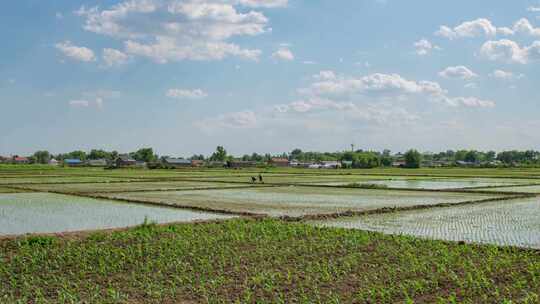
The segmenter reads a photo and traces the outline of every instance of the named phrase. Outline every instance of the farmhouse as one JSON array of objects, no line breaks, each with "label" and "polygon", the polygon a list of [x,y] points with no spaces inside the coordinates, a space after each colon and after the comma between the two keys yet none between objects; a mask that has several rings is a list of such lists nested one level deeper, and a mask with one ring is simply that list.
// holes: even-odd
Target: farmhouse
[{"label": "farmhouse", "polygon": [[191,160],[191,165],[194,167],[202,167],[204,165],[204,161],[202,160]]},{"label": "farmhouse", "polygon": [[402,168],[406,166],[406,162],[403,160],[400,160],[392,162],[392,167]]},{"label": "farmhouse", "polygon": [[67,166],[72,167],[81,166],[85,164],[79,159],[64,159],[64,165]]},{"label": "farmhouse", "polygon": [[211,161],[207,163],[208,168],[209,167],[220,168],[227,166],[227,163],[222,161]]},{"label": "farmhouse", "polygon": [[87,161],[87,165],[91,167],[105,167],[109,164],[108,163],[106,159],[92,159],[94,160],[89,160]]},{"label": "farmhouse", "polygon": [[117,167],[131,167],[136,166],[137,162],[132,158],[128,155],[124,154],[125,155],[120,155],[116,160],[115,162]]},{"label": "farmhouse", "polygon": [[14,156],[12,160],[14,162],[12,163],[19,164],[29,164],[30,162],[29,158],[26,157]]},{"label": "farmhouse", "polygon": [[268,163],[276,167],[288,167],[290,164],[289,160],[285,158],[271,158],[269,162]]},{"label": "farmhouse", "polygon": [[329,169],[336,169],[341,168],[341,163],[337,161],[323,161],[321,162],[322,168]]},{"label": "farmhouse", "polygon": [[57,159],[51,158],[48,162],[49,165],[53,166],[57,166],[59,165],[59,161],[55,160]]},{"label": "farmhouse", "polygon": [[0,163],[7,163],[9,159],[6,157],[0,156]]},{"label": "farmhouse", "polygon": [[166,158],[164,159],[163,160],[163,164],[165,167],[172,168],[180,168],[191,167],[192,163],[192,161],[184,159],[178,158]]}]

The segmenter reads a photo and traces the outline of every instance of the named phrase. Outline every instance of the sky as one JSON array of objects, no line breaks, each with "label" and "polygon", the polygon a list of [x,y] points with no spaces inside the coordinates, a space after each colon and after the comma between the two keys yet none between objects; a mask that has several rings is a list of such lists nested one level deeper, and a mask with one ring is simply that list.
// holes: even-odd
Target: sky
[{"label": "sky", "polygon": [[125,152],[152,146],[159,155],[189,156],[195,153],[209,155],[219,144],[235,155],[249,153],[280,153],[293,150],[334,151],[349,149],[352,143],[357,149],[404,151],[412,147],[424,151],[441,151],[449,149],[503,150],[514,149],[540,149],[540,0],[421,1],[373,0],[62,0],[56,1],[18,0],[4,3],[0,15],[0,36],[3,42],[0,51],[0,155],[27,154],[44,149],[56,153],[97,148]]}]

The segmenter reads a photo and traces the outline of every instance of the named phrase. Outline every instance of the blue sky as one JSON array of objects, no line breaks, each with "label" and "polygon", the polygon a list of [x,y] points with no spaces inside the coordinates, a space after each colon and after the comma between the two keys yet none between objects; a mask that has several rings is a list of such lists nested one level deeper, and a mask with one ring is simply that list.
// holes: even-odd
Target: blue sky
[{"label": "blue sky", "polygon": [[314,0],[195,0],[55,1],[22,0],[6,2],[0,14],[0,35],[4,42],[0,51],[0,154],[28,154],[41,148],[55,153],[81,149],[101,148],[109,150],[130,151],[150,145],[161,154],[187,156],[196,153],[210,154],[219,144],[235,154],[258,152],[284,153],[293,149],[333,151],[347,149],[351,144],[364,149],[402,151],[412,147],[427,151],[454,149],[540,149],[540,91],[540,1],[480,1]]}]

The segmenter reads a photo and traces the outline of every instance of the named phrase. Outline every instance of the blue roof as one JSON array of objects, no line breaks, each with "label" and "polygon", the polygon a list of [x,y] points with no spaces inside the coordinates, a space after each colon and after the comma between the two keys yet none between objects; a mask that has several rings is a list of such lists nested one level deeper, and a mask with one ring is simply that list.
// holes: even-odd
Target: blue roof
[{"label": "blue roof", "polygon": [[79,159],[66,159],[65,158],[64,163],[73,164],[78,164],[83,162]]}]

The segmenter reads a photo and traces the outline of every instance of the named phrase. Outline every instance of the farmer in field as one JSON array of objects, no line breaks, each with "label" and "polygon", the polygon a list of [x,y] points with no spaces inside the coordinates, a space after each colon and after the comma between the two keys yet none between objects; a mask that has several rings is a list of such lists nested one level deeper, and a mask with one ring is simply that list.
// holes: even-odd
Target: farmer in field
[{"label": "farmer in field", "polygon": [[259,182],[262,183],[264,183],[263,178],[261,174],[259,174],[258,179],[259,177]]},{"label": "farmer in field", "polygon": [[256,177],[252,176],[251,179],[252,183],[255,183],[256,181]]}]

